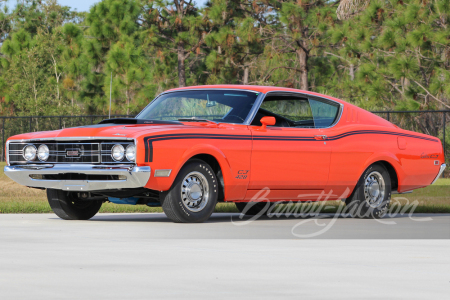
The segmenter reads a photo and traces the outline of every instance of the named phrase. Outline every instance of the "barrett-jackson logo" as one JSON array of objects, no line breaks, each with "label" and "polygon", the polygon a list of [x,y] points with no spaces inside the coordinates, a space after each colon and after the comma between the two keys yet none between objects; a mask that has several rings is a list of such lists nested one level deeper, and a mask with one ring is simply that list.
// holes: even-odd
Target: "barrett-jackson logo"
[{"label": "barrett-jackson logo", "polygon": [[437,159],[439,155],[435,154],[428,154],[422,153],[420,157],[423,159],[428,159],[426,158],[433,159]]}]

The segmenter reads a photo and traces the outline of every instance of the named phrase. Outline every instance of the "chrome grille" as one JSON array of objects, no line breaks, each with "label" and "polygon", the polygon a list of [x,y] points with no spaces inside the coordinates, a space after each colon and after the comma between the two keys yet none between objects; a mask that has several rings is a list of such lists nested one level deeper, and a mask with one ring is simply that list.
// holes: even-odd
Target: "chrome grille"
[{"label": "chrome grille", "polygon": [[[125,142],[122,141],[118,142],[102,142],[101,145],[101,159],[102,163],[118,163],[118,162],[113,159],[111,155],[111,151],[113,146],[119,144],[123,146],[125,150],[130,144],[134,144],[131,142]],[[131,163],[125,156],[124,158],[120,163]]]},{"label": "chrome grille", "polygon": [[[116,144],[120,144],[125,148],[134,142],[116,141],[101,142],[67,141],[56,142],[54,141],[41,141],[19,142],[12,142],[9,143],[8,160],[10,164],[30,164],[52,163],[57,164],[61,163],[78,164],[115,163],[132,163],[125,158],[120,162],[112,160],[111,153],[111,148]],[[35,160],[27,162],[23,156],[23,149],[28,145],[33,145],[37,148],[41,145],[46,145],[49,149],[49,158],[45,161],[40,161],[38,157]]]},{"label": "chrome grille", "polygon": [[[28,145],[35,145],[37,149],[41,145],[46,145],[49,149],[50,154],[48,160],[44,163],[69,163],[73,164],[80,163],[101,163],[100,148],[100,143],[67,142],[60,142],[56,143],[52,142],[45,142],[35,143],[31,142],[29,143],[10,143],[9,148],[9,163],[26,163],[26,161],[22,155],[24,147]],[[70,151],[79,153],[78,155],[70,156]],[[37,157],[32,163],[42,163]]]}]

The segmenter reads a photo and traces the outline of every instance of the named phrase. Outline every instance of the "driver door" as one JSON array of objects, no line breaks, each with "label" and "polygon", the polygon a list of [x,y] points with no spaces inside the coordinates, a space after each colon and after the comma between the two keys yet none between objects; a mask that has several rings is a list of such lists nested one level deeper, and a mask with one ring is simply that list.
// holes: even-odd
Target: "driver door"
[{"label": "driver door", "polygon": [[[285,92],[282,96],[267,96],[260,108],[252,124],[251,129],[253,140],[253,146],[251,160],[251,170],[249,186],[249,192],[246,198],[250,198],[258,191],[265,188],[270,188],[270,199],[290,200],[294,197],[300,197],[308,195],[317,195],[325,190],[328,180],[331,155],[331,144],[326,142],[327,129],[315,128],[314,120],[309,99],[304,97],[300,97],[296,94],[287,96]],[[276,120],[276,124],[263,129],[258,121],[264,116],[273,116]]]}]

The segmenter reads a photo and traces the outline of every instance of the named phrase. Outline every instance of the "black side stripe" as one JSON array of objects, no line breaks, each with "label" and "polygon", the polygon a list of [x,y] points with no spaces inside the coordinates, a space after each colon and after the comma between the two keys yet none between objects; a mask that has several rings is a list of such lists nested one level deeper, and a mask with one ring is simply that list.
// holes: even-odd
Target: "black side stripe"
[{"label": "black side stripe", "polygon": [[[251,135],[235,135],[213,134],[170,134],[166,135],[160,135],[144,137],[145,153],[145,162],[153,162],[153,142],[167,140],[192,139],[211,139],[234,140],[252,140]],[[437,139],[402,133],[397,133],[389,131],[363,130],[361,131],[353,131],[333,136],[328,137],[326,141],[331,141],[341,139],[352,135],[369,134],[377,134],[390,135],[414,138],[424,140],[435,142],[439,142]],[[262,140],[283,141],[321,141],[311,137],[285,137],[263,136],[254,136],[253,140]]]},{"label": "black side stripe", "polygon": [[[366,130],[364,131],[355,131],[349,132],[334,136],[329,136],[326,140],[337,140],[349,136],[353,135],[366,134],[382,134],[399,136],[408,137],[425,140],[435,142],[439,141],[433,138],[424,137],[408,134],[402,133],[398,133],[387,131],[382,131]],[[304,141],[317,141],[311,137],[283,137],[263,136],[254,137],[254,140],[276,140],[297,141],[295,140]]]},{"label": "black side stripe", "polygon": [[145,162],[153,162],[153,142],[158,141],[166,140],[189,139],[215,139],[238,140],[250,140],[252,139],[251,135],[223,135],[215,134],[217,135],[211,134],[174,134],[170,135],[164,135],[152,136],[144,137],[145,153]]}]

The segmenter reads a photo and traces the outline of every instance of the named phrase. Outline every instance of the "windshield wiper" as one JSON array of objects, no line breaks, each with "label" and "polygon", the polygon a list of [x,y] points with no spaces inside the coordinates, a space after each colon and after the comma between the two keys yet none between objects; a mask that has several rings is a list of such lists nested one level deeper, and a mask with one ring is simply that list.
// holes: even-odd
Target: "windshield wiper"
[{"label": "windshield wiper", "polygon": [[213,121],[206,119],[202,119],[195,117],[191,117],[193,118],[179,118],[178,121],[187,122],[206,122],[214,124],[218,124],[218,122]]}]

